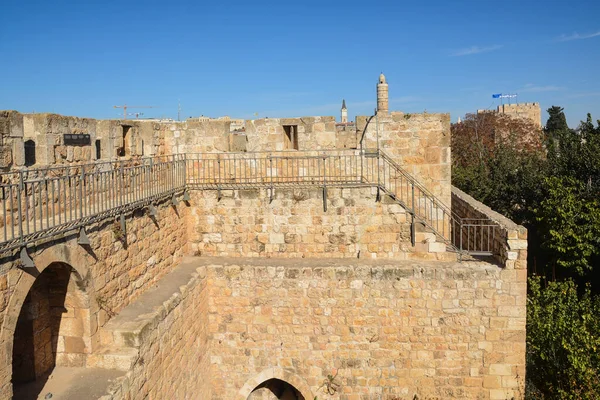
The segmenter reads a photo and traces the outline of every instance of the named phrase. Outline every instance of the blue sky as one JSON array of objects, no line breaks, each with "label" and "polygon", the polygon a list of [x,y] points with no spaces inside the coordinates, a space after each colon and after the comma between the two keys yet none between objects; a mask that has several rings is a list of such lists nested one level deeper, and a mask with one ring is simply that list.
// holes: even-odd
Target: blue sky
[{"label": "blue sky", "polygon": [[341,99],[345,97],[350,116],[371,115],[376,104],[376,81],[383,70],[390,85],[390,109],[411,112],[451,112],[452,120],[476,109],[496,106],[492,93],[518,93],[519,102],[540,102],[543,110],[553,105],[564,106],[570,126],[576,126],[590,111],[595,119],[600,119],[600,1],[408,1],[373,2],[335,1],[160,1],[56,1],[5,0],[0,11],[0,75],[0,109],[16,109],[23,112],[48,112],[98,118],[117,118],[122,114],[112,106],[124,104],[154,106],[158,108],[130,110],[144,112],[144,117],[177,117],[177,103],[181,100],[182,118],[192,116],[272,117],[314,115],[333,115],[339,118]]}]

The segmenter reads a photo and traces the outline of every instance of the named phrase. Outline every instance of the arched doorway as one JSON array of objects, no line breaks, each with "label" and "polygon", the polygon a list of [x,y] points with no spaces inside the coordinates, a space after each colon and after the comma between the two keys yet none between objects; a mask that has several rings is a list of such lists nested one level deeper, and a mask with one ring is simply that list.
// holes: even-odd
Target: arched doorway
[{"label": "arched doorway", "polygon": [[239,391],[236,400],[273,400],[277,399],[288,400],[313,400],[314,398],[310,387],[304,379],[297,375],[292,370],[279,367],[272,367],[264,370],[248,379]]},{"label": "arched doorway", "polygon": [[299,391],[290,384],[282,380],[273,378],[266,381],[257,386],[250,394],[247,398],[247,400],[313,400],[311,399],[305,399]]},{"label": "arched doorway", "polygon": [[53,262],[38,275],[26,296],[21,308],[14,332],[12,362],[12,381],[15,398],[37,398],[36,388],[41,389],[48,376],[57,365],[70,366],[85,366],[86,355],[91,352],[90,305],[87,292],[88,282],[83,278],[68,264],[61,262]]}]

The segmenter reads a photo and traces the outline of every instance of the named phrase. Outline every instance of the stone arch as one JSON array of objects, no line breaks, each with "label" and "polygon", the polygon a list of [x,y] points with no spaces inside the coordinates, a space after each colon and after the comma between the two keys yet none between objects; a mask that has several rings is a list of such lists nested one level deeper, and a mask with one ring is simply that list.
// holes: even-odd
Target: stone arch
[{"label": "stone arch", "polygon": [[[5,346],[7,367],[10,368],[8,378],[12,381],[13,374],[14,348],[19,319],[23,322],[28,317],[20,314],[32,312],[24,309],[24,305],[30,306],[34,296],[39,298],[43,292],[40,287],[58,276],[59,280],[44,289],[48,293],[53,292],[52,299],[48,298],[45,302],[55,317],[50,329],[56,329],[55,333],[50,333],[54,359],[49,361],[48,365],[85,365],[85,356],[93,351],[93,337],[97,330],[97,305],[90,271],[87,265],[86,252],[74,242],[54,244],[32,255],[36,267],[34,271],[25,272],[15,268],[9,272],[16,283],[9,299],[0,336],[0,340]],[[72,307],[74,302],[79,302],[80,306],[67,308],[67,301]],[[62,322],[62,318],[68,316],[76,320]],[[78,348],[79,355],[74,355],[73,348]],[[62,298],[63,304],[50,304],[50,302],[60,302]],[[60,357],[56,351],[59,345]],[[70,330],[78,334],[67,333]],[[50,314],[47,318],[54,318]],[[36,292],[35,296],[32,289]]]},{"label": "stone arch", "polygon": [[282,381],[292,386],[306,400],[313,400],[314,396],[309,386],[304,379],[289,371],[279,367],[273,367],[264,370],[247,381],[239,391],[236,400],[247,400],[250,394],[260,385],[267,381],[274,379]]}]

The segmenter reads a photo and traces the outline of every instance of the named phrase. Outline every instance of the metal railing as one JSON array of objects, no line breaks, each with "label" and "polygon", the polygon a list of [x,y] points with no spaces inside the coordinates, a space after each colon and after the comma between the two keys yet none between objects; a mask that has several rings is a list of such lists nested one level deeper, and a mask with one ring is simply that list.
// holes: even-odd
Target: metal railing
[{"label": "metal railing", "polygon": [[39,239],[50,238],[96,222],[134,210],[165,198],[185,189],[185,156],[168,156],[116,162],[103,162],[69,166],[54,166],[46,168],[27,169],[0,174],[0,200],[2,212],[0,231],[0,253],[24,246]]},{"label": "metal railing", "polygon": [[469,220],[461,218],[386,154],[378,150],[334,150],[330,151],[300,151],[233,153],[197,153],[114,162],[103,162],[84,165],[30,169],[0,174],[2,217],[0,231],[0,253],[21,247],[40,239],[48,238],[149,205],[187,189],[216,190],[258,188],[271,188],[271,197],[275,188],[316,186],[323,188],[325,210],[328,187],[374,187],[404,207],[413,219],[412,228],[413,245],[415,236],[415,222],[421,223],[453,249],[472,254],[492,254],[495,250],[498,226],[489,220]]}]

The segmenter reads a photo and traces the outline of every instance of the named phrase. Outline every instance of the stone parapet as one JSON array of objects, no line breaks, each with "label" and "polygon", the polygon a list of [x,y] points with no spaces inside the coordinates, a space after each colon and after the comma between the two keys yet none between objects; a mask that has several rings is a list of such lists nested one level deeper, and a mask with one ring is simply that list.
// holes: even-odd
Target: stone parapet
[{"label": "stone parapet", "polygon": [[[484,204],[476,200],[459,189],[453,186],[452,189],[452,209],[455,214],[464,219],[476,219],[491,220],[497,227],[494,231],[494,235],[490,235],[489,240],[493,240],[492,247],[493,253],[502,267],[509,269],[515,269],[526,270],[527,266],[527,229],[496,212]],[[485,230],[476,231],[482,234]],[[472,240],[480,240],[480,238],[476,238]]]}]

